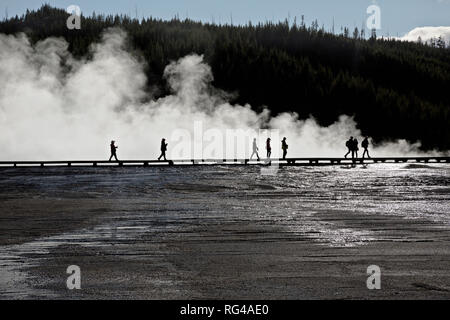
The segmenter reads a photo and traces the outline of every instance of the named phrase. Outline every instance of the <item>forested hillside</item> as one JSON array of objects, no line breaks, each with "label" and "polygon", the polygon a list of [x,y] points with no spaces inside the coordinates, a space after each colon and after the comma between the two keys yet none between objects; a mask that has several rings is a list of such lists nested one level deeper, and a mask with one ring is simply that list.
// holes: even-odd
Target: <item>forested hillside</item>
[{"label": "forested hillside", "polygon": [[38,11],[28,12],[21,17],[14,17],[0,23],[0,33],[12,34],[24,31],[33,42],[50,36],[63,37],[70,43],[69,50],[76,56],[85,56],[91,43],[99,40],[103,29],[113,26],[118,26],[126,30],[130,38],[131,50],[135,50],[146,59],[149,84],[158,86],[157,95],[166,95],[167,91],[162,74],[165,67],[170,61],[191,53],[203,54],[213,70],[215,86],[236,93],[234,102],[249,103],[257,109],[264,105],[269,107],[273,114],[286,111],[295,111],[303,118],[313,115],[321,125],[329,125],[342,114],[353,115],[363,133],[372,136],[375,142],[404,138],[411,142],[421,141],[424,149],[450,150],[450,49],[440,42],[433,46],[392,40],[370,38],[366,40],[361,31],[344,29],[341,35],[332,34],[321,29],[316,22],[306,27],[302,21],[240,26],[202,24],[194,21],[176,19],[165,21],[151,18],[140,21],[123,16],[110,16],[96,15],[82,18],[80,30],[68,30],[66,26],[67,12],[44,5]]}]

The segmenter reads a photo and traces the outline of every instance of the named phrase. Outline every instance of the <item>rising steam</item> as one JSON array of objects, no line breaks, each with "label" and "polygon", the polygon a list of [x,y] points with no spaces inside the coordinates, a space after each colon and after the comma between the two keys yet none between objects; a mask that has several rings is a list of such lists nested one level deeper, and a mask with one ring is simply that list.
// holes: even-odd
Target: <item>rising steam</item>
[{"label": "rising steam", "polygon": [[[118,157],[124,159],[152,159],[158,157],[160,140],[164,136],[169,142],[169,156],[186,158],[208,156],[202,148],[197,148],[201,139],[183,142],[178,133],[183,132],[193,133],[195,126],[201,125],[203,131],[210,129],[217,133],[224,133],[228,129],[255,130],[262,128],[279,129],[279,138],[272,142],[274,151],[279,149],[279,140],[285,135],[288,139],[290,156],[327,156],[340,157],[346,152],[344,142],[351,135],[360,137],[360,133],[351,117],[342,116],[330,127],[321,127],[312,119],[301,121],[295,113],[271,117],[269,109],[257,114],[250,106],[231,105],[227,100],[227,94],[211,87],[212,75],[210,67],[203,62],[202,56],[193,54],[167,65],[164,74],[173,94],[154,100],[145,91],[146,83],[143,62],[128,52],[126,46],[126,33],[117,29],[110,29],[104,33],[101,42],[91,46],[92,58],[77,60],[67,50],[68,44],[64,39],[48,38],[32,46],[25,35],[9,36],[0,34],[0,160],[104,159],[109,157],[109,142],[114,139],[119,146]],[[418,144],[412,145],[401,141],[374,148],[371,152],[375,156],[418,154]],[[234,157],[234,151],[222,141],[209,142],[207,148],[226,151],[227,156]],[[260,152],[264,154],[265,134],[258,136]],[[192,151],[182,152],[182,146]],[[249,156],[241,152],[238,157]],[[249,148],[252,141],[245,141]]]}]

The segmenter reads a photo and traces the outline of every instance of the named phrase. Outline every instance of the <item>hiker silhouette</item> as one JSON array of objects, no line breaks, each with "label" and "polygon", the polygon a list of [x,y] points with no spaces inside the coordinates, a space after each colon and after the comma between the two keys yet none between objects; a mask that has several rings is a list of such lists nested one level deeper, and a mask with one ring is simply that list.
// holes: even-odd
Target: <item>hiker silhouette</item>
[{"label": "hiker silhouette", "polygon": [[161,154],[158,158],[158,160],[160,160],[162,156],[163,157],[165,162],[167,160],[166,158],[166,154],[168,143],[165,142],[165,138],[164,137],[161,141],[161,145],[160,150],[161,150]]},{"label": "hiker silhouette", "polygon": [[345,155],[344,157],[347,158],[348,155],[352,152],[353,144],[353,138],[352,136],[348,139],[350,140],[347,140],[345,144],[348,149],[348,151]]},{"label": "hiker silhouette", "polygon": [[366,136],[362,142],[361,145],[364,150],[362,157],[363,159],[365,158],[365,154],[367,154],[367,157],[370,158],[371,158],[369,154],[368,148],[369,146],[369,140],[367,136]]},{"label": "hiker silhouette", "polygon": [[256,154],[258,162],[260,159],[258,154],[258,150],[259,150],[257,146],[256,138],[254,138],[253,143],[253,151],[251,157],[250,155],[250,160],[252,159],[253,155],[255,155]]},{"label": "hiker silhouette", "polygon": [[358,145],[358,141],[355,137],[353,140],[352,147],[352,159],[355,158],[357,159],[358,157],[358,152],[359,148]]},{"label": "hiker silhouette", "polygon": [[266,142],[267,158],[270,159],[271,153],[271,147],[270,143],[271,139],[269,138],[267,138]]},{"label": "hiker silhouette", "polygon": [[287,152],[288,146],[286,142],[286,137],[284,137],[282,141],[280,142],[282,142],[283,158],[284,159],[286,159]]},{"label": "hiker silhouette", "polygon": [[115,146],[115,141],[113,141],[115,140],[111,141],[110,146],[111,155],[109,159],[110,162],[113,156],[117,162],[118,160],[116,153],[116,148],[117,150],[118,146]]}]

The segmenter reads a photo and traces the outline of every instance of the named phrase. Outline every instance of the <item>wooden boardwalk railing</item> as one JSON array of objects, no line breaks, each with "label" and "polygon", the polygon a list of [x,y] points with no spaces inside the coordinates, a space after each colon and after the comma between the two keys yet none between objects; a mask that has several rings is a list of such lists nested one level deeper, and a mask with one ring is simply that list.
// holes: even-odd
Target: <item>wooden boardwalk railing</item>
[{"label": "wooden boardwalk railing", "polygon": [[260,161],[247,159],[202,159],[180,160],[168,160],[164,161],[152,160],[121,160],[117,161],[99,160],[72,160],[50,161],[0,161],[0,167],[33,167],[38,166],[42,167],[47,166],[127,166],[182,166],[205,165],[265,165],[272,164],[282,166],[313,166],[330,165],[353,164],[388,163],[450,163],[450,157],[393,157],[359,158],[355,159],[347,158],[328,158],[289,158],[283,159],[279,158],[269,159],[261,159]]}]

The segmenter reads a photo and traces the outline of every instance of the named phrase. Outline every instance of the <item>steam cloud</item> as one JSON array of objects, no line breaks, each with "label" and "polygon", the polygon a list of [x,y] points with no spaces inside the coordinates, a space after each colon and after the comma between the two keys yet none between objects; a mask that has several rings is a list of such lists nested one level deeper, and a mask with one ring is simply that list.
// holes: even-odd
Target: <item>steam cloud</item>
[{"label": "steam cloud", "polygon": [[[202,141],[183,141],[177,133],[184,132],[193,133],[196,125],[216,133],[224,133],[228,129],[255,130],[256,134],[260,128],[279,129],[279,135],[272,141],[273,157],[277,155],[281,138],[286,135],[289,146],[289,157],[326,156],[341,157],[346,151],[344,144],[350,135],[357,136],[361,142],[360,133],[352,117],[342,116],[330,127],[320,127],[314,119],[300,121],[295,113],[271,117],[269,109],[257,114],[249,105],[231,105],[227,100],[227,94],[211,86],[212,72],[201,56],[193,54],[182,58],[168,65],[164,74],[173,94],[155,100],[145,92],[146,80],[143,62],[128,52],[126,46],[126,33],[117,29],[110,29],[103,34],[102,41],[91,46],[92,58],[75,60],[67,50],[68,45],[64,39],[48,38],[32,46],[25,35],[9,36],[0,34],[0,160],[105,159],[109,158],[109,142],[114,139],[119,146],[118,153],[119,159],[155,159],[159,154],[160,141],[163,136],[169,141],[169,156],[185,158],[219,155],[213,152],[206,155],[198,145]],[[402,140],[373,148],[371,156],[419,155],[418,144],[411,145]],[[234,157],[235,149],[222,141],[202,142],[210,150],[224,150],[227,157]],[[265,134],[258,136],[260,154],[264,154]],[[247,146],[251,150],[251,141],[243,141]],[[238,152],[238,158],[250,155]],[[188,148],[188,152],[183,152],[183,148]]]}]

